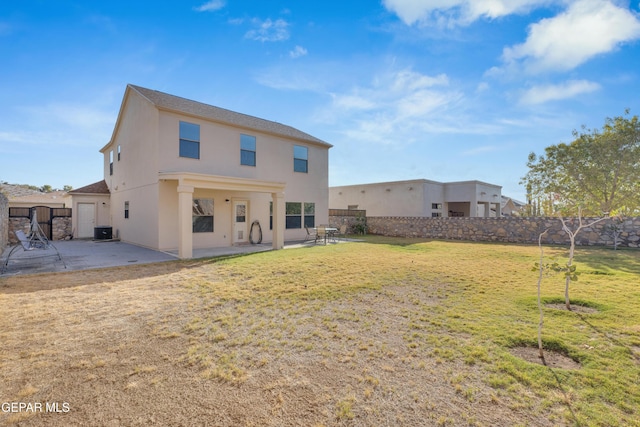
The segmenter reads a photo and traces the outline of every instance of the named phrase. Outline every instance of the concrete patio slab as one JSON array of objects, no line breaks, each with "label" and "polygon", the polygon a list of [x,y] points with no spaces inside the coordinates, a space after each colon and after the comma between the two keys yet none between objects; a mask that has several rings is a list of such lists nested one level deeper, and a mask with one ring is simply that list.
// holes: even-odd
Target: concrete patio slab
[{"label": "concrete patio slab", "polygon": [[[117,241],[68,240],[70,241],[57,241],[53,242],[63,259],[59,261],[55,249],[24,251],[20,248],[11,256],[6,270],[1,276],[78,270],[160,262],[177,259],[169,254]],[[6,249],[3,254],[1,264],[3,266],[10,249]]]},{"label": "concrete patio slab", "polygon": [[[0,277],[17,275],[80,270],[171,261],[178,259],[177,251],[162,252],[118,241],[69,240],[69,241],[53,241],[63,260],[58,259],[56,251],[52,249],[44,250],[35,250],[26,252],[20,249],[13,253],[6,270]],[[201,249],[193,249],[193,259],[239,255],[272,250],[272,244],[263,244]],[[309,246],[315,246],[313,242],[294,241],[285,243],[285,249]],[[0,258],[0,272],[11,249],[7,248]]]}]

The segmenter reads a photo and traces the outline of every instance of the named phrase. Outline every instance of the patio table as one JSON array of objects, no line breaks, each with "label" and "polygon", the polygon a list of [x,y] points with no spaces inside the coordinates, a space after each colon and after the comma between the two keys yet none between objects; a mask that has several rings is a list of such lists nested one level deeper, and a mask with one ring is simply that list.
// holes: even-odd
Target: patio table
[{"label": "patio table", "polygon": [[[333,235],[339,231],[339,229],[334,227],[324,227],[325,231],[324,240],[326,246],[327,240],[328,238],[333,236]],[[317,232],[317,227],[314,227],[313,230]]]}]

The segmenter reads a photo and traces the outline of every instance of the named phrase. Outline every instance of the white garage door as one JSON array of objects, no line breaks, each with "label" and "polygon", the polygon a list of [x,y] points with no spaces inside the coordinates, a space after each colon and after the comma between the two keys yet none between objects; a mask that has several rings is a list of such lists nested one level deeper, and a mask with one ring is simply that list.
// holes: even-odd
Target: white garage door
[{"label": "white garage door", "polygon": [[77,234],[78,238],[91,238],[94,236],[95,218],[95,205],[92,203],[79,203],[77,208],[78,222],[78,232]]}]

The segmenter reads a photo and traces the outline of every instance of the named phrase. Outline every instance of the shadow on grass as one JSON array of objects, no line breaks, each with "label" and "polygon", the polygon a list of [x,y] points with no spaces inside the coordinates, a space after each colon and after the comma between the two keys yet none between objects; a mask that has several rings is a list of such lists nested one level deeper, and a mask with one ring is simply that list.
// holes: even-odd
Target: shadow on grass
[{"label": "shadow on grass", "polygon": [[636,249],[619,249],[615,251],[611,248],[583,248],[581,247],[577,249],[576,262],[586,265],[593,269],[601,274],[607,274],[612,271],[619,271],[633,274],[640,275],[640,250]]},{"label": "shadow on grass", "polygon": [[570,402],[570,396],[565,389],[562,383],[561,379],[558,375],[554,370],[547,366],[547,367],[554,377],[559,388],[562,393],[564,398],[564,402],[571,414],[571,416],[576,426],[581,426],[583,425],[578,418]]},{"label": "shadow on grass", "polygon": [[351,235],[347,237],[359,240],[364,243],[377,244],[395,246],[403,247],[410,246],[417,244],[426,243],[433,241],[433,239],[420,238],[400,237],[393,237],[378,235],[373,235],[370,234],[366,235]]},{"label": "shadow on grass", "polygon": [[595,332],[601,335],[607,340],[613,344],[623,348],[627,350],[631,357],[635,359],[637,363],[640,363],[640,356],[636,354],[633,350],[630,345],[622,342],[609,334],[605,332],[589,321],[585,315],[579,313],[575,313],[580,319],[583,322]]}]

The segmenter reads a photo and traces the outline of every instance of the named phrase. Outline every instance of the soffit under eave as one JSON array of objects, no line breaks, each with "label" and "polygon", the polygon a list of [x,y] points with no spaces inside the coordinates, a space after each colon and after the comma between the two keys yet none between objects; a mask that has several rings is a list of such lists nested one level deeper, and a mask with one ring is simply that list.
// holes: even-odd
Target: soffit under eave
[{"label": "soffit under eave", "polygon": [[251,192],[272,193],[284,192],[287,183],[266,181],[210,175],[187,173],[164,173],[162,172],[158,174],[160,180],[178,181],[178,185],[190,186],[199,189]]}]

